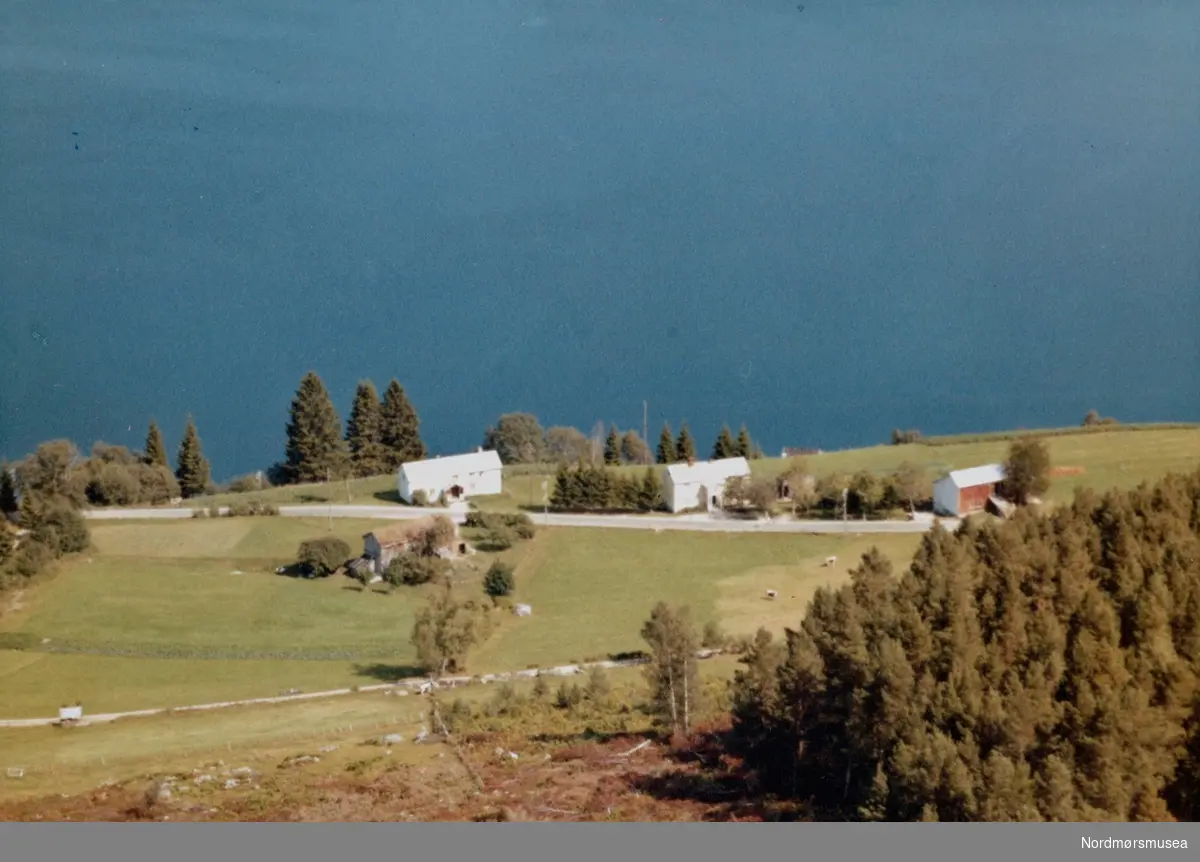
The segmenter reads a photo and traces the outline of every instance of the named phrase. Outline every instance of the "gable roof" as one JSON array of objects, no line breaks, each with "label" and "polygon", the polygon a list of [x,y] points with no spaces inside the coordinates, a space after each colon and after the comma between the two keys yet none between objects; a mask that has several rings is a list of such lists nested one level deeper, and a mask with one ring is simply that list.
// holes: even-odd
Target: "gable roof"
[{"label": "gable roof", "polygon": [[749,475],[750,470],[747,458],[738,457],[699,462],[690,465],[685,462],[669,465],[666,471],[673,484],[687,484],[698,482],[722,481],[733,476]]},{"label": "gable roof", "polygon": [[436,484],[455,476],[494,470],[502,470],[502,465],[498,453],[492,450],[469,453],[446,457],[407,462],[401,465],[400,471],[413,485]]},{"label": "gable roof", "polygon": [[373,535],[381,546],[385,546],[409,542],[434,524],[438,516],[425,516],[416,519],[406,520],[377,529],[364,535],[364,539]]},{"label": "gable roof", "polygon": [[999,483],[1005,479],[1005,472],[1002,464],[991,464],[949,472],[941,481],[949,481],[958,489]]}]

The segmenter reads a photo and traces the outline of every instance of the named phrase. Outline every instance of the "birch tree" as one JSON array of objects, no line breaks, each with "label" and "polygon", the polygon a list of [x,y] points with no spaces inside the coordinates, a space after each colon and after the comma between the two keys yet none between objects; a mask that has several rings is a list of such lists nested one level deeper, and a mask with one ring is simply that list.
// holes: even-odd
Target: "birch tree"
[{"label": "birch tree", "polygon": [[673,608],[659,601],[642,628],[641,635],[649,647],[650,661],[645,671],[650,690],[651,704],[660,721],[674,733],[689,734],[699,691],[696,653],[699,645],[699,640],[689,609],[684,607]]}]

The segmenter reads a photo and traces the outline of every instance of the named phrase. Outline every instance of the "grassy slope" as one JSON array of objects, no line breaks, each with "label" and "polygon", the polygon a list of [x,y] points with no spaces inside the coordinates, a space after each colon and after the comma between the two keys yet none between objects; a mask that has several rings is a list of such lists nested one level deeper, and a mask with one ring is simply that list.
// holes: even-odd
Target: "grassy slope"
[{"label": "grassy slope", "polygon": [[[1056,479],[1048,498],[1053,502],[1069,500],[1076,487],[1106,488],[1130,488],[1145,480],[1155,480],[1170,471],[1191,470],[1200,465],[1200,429],[1175,427],[1064,434],[1058,428],[1047,438],[1055,466],[1084,467],[1084,475]],[[806,458],[809,469],[820,476],[838,472],[851,473],[861,469],[880,472],[893,470],[906,460],[924,467],[935,477],[946,471],[1002,460],[1009,446],[1008,435],[999,434],[986,438],[932,445],[881,446],[827,453]],[[393,475],[353,480],[347,493],[346,484],[289,486],[252,495],[280,504],[325,503],[398,504]],[[526,467],[508,467],[505,472],[505,494],[476,500],[481,509],[503,511],[542,505],[542,482],[553,474]],[[754,472],[772,475],[786,469],[787,461],[771,458],[753,462]],[[226,504],[248,496],[224,494],[190,501],[193,505]],[[621,468],[639,476],[644,467]]]},{"label": "grassy slope", "polygon": [[[542,532],[535,547],[517,570],[517,599],[533,606],[531,618],[511,618],[474,661],[482,669],[511,669],[563,661],[586,661],[609,653],[643,648],[638,631],[658,600],[691,605],[698,624],[717,619],[730,634],[752,633],[760,624],[777,630],[800,622],[809,598],[820,584],[840,581],[865,550],[875,544],[903,565],[911,556],[921,538],[917,535],[854,536],[758,535],[556,529]],[[830,553],[840,556],[837,566],[825,569],[821,563]],[[765,599],[767,588],[780,592],[776,602]]]}]

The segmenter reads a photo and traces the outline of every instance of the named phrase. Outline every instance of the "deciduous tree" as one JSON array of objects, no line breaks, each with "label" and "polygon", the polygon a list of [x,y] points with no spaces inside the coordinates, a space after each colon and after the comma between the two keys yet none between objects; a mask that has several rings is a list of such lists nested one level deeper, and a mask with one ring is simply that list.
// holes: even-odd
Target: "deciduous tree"
[{"label": "deciduous tree", "polygon": [[538,463],[544,460],[545,452],[545,436],[542,428],[536,417],[527,413],[509,413],[501,416],[495,426],[488,429],[484,439],[484,448],[496,451],[504,464],[531,463]]},{"label": "deciduous tree", "polygon": [[1049,489],[1051,461],[1048,447],[1041,439],[1022,436],[1011,443],[1007,459],[1004,466],[1005,473],[1004,484],[1006,491],[1017,504],[1025,504],[1033,497],[1041,496]]},{"label": "deciduous tree", "polygon": [[673,608],[660,601],[642,628],[641,635],[649,648],[650,658],[645,670],[652,706],[659,720],[674,733],[689,734],[699,692],[699,685],[696,653],[699,641],[688,607]]},{"label": "deciduous tree", "polygon": [[649,465],[652,461],[651,455],[648,445],[636,431],[628,429],[623,436],[621,442],[621,457],[628,464]]},{"label": "deciduous tree", "polygon": [[485,609],[473,601],[459,602],[455,600],[448,584],[435,594],[417,616],[411,638],[422,666],[432,675],[441,676],[448,672],[462,672],[469,650],[486,638],[490,628],[490,620]]}]

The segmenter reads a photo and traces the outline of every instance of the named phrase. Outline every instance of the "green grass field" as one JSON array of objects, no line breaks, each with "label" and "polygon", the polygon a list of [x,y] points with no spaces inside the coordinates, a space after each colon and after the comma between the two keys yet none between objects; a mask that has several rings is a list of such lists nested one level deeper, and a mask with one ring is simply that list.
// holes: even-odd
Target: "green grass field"
[{"label": "green grass field", "polygon": [[[1154,480],[1171,471],[1190,471],[1200,467],[1200,428],[1194,427],[1139,428],[1071,433],[1071,429],[1050,429],[1045,432],[1055,466],[1083,468],[1083,474],[1055,479],[1047,499],[1053,503],[1068,501],[1077,487],[1100,489],[1134,487],[1143,480]],[[923,467],[935,478],[947,471],[1003,460],[1013,434],[1037,434],[1031,431],[964,436],[960,438],[932,438],[926,443],[897,446],[887,445],[825,453],[805,459],[809,470],[819,476],[865,470],[880,473],[893,471],[905,460]],[[223,505],[253,496],[281,505],[328,503],[399,504],[394,475],[352,480],[348,483],[316,484],[275,488],[249,495],[227,494],[191,499],[189,506]],[[542,482],[553,478],[552,467],[512,466],[505,468],[505,493],[473,501],[482,511],[514,511],[542,506]],[[784,459],[767,458],[752,463],[755,473],[776,475],[790,466]],[[637,475],[644,467],[621,467]]]},{"label": "green grass field", "polygon": [[[312,581],[275,574],[276,566],[291,562],[300,540],[329,533],[325,521],[273,518],[93,524],[93,551],[69,561],[55,578],[42,582],[20,597],[21,609],[0,619],[0,638],[19,639],[25,648],[0,651],[0,717],[44,716],[77,699],[95,713],[277,695],[289,687],[308,691],[371,683],[417,672],[409,638],[415,614],[432,588],[400,588],[390,595],[365,590],[342,576]],[[700,623],[717,618],[731,634],[797,623],[816,584],[841,578],[858,555],[875,543],[905,562],[919,539],[915,536],[877,537],[764,536],[549,529],[501,555],[516,567],[517,599],[534,605],[531,619],[498,614],[499,628],[468,662],[471,672],[519,669],[531,664],[565,663],[643,647],[637,631],[657,600],[691,604]],[[493,555],[480,554],[465,563],[455,589],[478,596],[481,576]],[[356,547],[372,522],[334,521],[334,531]],[[818,564],[831,552],[840,555],[839,567],[825,570]],[[779,601],[764,600],[765,589],[779,590]]]},{"label": "green grass field", "polygon": [[[1084,487],[1101,490],[1133,488],[1143,481],[1154,481],[1169,472],[1190,472],[1200,467],[1200,428],[1160,429],[1047,435],[1046,439],[1054,467],[1075,467],[1084,469],[1082,474],[1054,479],[1047,497],[1049,503],[1069,502],[1076,488]],[[934,479],[949,470],[1003,461],[1010,444],[1005,438],[931,445],[918,444],[876,447],[825,453],[805,459],[809,470],[819,476],[865,470],[881,473],[893,470],[905,461],[924,467]],[[787,462],[781,459],[765,459],[754,463],[754,469],[769,475],[787,469]]]}]

